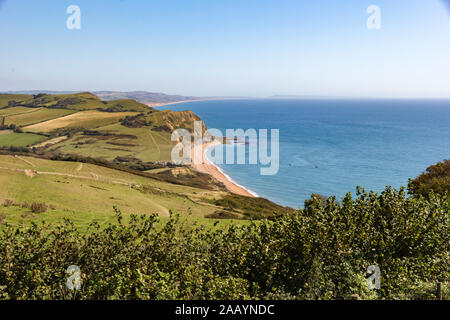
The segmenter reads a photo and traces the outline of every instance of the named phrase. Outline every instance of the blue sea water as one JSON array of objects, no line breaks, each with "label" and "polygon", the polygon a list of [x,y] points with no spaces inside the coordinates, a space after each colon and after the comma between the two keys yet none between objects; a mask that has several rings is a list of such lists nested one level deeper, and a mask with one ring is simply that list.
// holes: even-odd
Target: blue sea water
[{"label": "blue sea water", "polygon": [[428,166],[444,159],[450,159],[450,100],[281,100],[224,100],[191,102],[164,107],[175,111],[191,110],[201,117],[208,128],[227,129],[280,129],[280,168],[278,174],[271,176],[261,176],[259,165],[220,165],[221,169],[235,181],[261,196],[283,205],[300,208],[313,192],[328,196],[335,195],[339,198],[350,192],[354,193],[358,185],[370,190],[381,191],[388,185],[398,188],[407,185],[408,179],[415,177],[424,171]]}]

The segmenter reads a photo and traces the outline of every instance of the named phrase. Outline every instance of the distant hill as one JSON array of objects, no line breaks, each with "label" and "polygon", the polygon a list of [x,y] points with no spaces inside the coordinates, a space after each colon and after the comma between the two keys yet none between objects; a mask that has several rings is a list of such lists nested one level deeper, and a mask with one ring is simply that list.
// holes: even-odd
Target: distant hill
[{"label": "distant hill", "polygon": [[44,93],[36,94],[0,94],[0,108],[13,107],[19,107],[38,108],[43,107],[53,109],[64,109],[80,111],[85,110],[95,110],[113,112],[121,112],[125,111],[140,112],[145,112],[151,110],[147,105],[138,102],[131,99],[122,99],[111,101],[102,101],[97,95],[87,92],[81,92],[83,93],[69,94],[48,94]]},{"label": "distant hill", "polygon": [[340,97],[324,96],[305,95],[272,95],[274,96],[270,96],[269,99],[294,99],[292,100],[299,99],[327,99],[338,98]]},{"label": "distant hill", "polygon": [[[176,142],[171,140],[171,133],[178,128],[184,128],[193,131],[195,121],[202,121],[199,117],[190,111],[182,111],[174,112],[170,110],[160,111],[149,106],[131,99],[122,99],[106,101],[100,99],[96,94],[86,92],[71,94],[0,94],[0,146],[24,147],[30,144],[42,142],[43,136],[49,139],[64,137],[47,145],[48,149],[56,150],[60,153],[94,157],[112,161],[118,157],[123,157],[145,162],[160,162],[171,161],[171,151]],[[203,124],[203,131],[207,129]]]},{"label": "distant hill", "polygon": [[[163,216],[168,216],[171,209],[186,216],[243,219],[268,217],[274,212],[283,213],[290,210],[260,198],[251,198],[230,194],[222,183],[207,174],[199,172],[188,166],[184,166],[171,162],[173,148],[177,142],[172,140],[172,132],[179,127],[193,132],[194,122],[202,120],[191,111],[157,110],[145,104],[129,99],[130,95],[118,96],[118,100],[102,101],[97,94],[84,92],[72,94],[0,94],[0,185],[5,187],[0,189],[0,203],[7,201],[23,205],[39,201],[54,208],[44,217],[54,219],[64,219],[71,211],[84,225],[93,220],[107,222],[114,205],[130,213],[158,213]],[[34,219],[38,216],[32,215],[25,219],[18,206],[11,206],[8,212],[8,223]],[[189,98],[180,96],[166,96],[167,101]],[[204,132],[207,127],[202,123]]]},{"label": "distant hill", "polygon": [[143,91],[122,92],[114,91],[96,91],[95,94],[103,100],[110,101],[108,100],[125,99],[132,99],[138,101],[142,103],[151,104],[156,104],[176,102],[182,101],[199,100],[203,98],[191,96],[175,95],[170,95],[162,93],[158,93]]},{"label": "distant hill", "polygon": [[[124,91],[93,91],[92,93],[100,99],[105,101],[118,100],[132,99],[145,104],[160,104],[184,101],[199,100],[204,99],[200,97],[177,95],[170,95],[163,93],[140,91],[122,92]],[[74,94],[79,91],[62,91],[40,90],[29,90],[27,91],[12,91],[4,92],[5,94],[26,95],[33,95],[44,94],[59,95]]]}]

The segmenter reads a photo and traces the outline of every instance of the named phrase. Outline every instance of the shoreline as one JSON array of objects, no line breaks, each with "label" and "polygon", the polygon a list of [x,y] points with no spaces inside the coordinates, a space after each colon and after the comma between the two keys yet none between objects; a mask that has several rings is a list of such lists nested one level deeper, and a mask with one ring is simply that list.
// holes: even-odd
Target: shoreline
[{"label": "shoreline", "polygon": [[170,102],[154,103],[143,103],[146,105],[153,108],[157,108],[167,106],[185,103],[193,102],[206,101],[218,100],[220,99],[210,98],[206,98],[204,99],[183,100]]},{"label": "shoreline", "polygon": [[[211,142],[204,143],[200,146],[202,159],[201,164],[196,164],[192,163],[191,166],[196,170],[203,173],[208,174],[215,178],[217,180],[224,184],[227,190],[232,193],[253,198],[258,197],[258,195],[235,182],[216,165],[214,164],[207,158],[206,153],[209,149],[222,143],[217,140],[215,140]],[[196,152],[196,146],[194,146],[191,151],[191,159],[194,159],[194,155]]]},{"label": "shoreline", "polygon": [[142,103],[150,107],[155,108],[164,107],[172,105],[187,103],[193,102],[212,101],[222,101],[235,100],[248,99],[244,97],[213,97],[209,98],[204,98],[189,100],[183,100],[170,102],[152,103],[151,102],[147,103]]}]

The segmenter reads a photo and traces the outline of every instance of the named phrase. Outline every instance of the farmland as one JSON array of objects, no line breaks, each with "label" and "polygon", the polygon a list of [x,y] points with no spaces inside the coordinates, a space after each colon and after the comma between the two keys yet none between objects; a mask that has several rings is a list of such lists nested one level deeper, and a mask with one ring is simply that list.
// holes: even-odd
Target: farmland
[{"label": "farmland", "polygon": [[[0,189],[0,204],[9,199],[19,204],[36,202],[42,202],[54,208],[60,218],[74,216],[87,223],[93,220],[106,222],[113,217],[113,205],[128,213],[145,214],[157,213],[161,216],[168,216],[170,210],[186,216],[190,214],[195,217],[203,217],[223,208],[209,204],[206,200],[223,197],[226,193],[222,192],[212,192],[201,189],[167,183],[160,181],[90,164],[73,162],[53,161],[28,157],[0,156],[0,185],[9,187]],[[17,221],[18,217],[11,217],[12,221]],[[39,218],[49,217],[44,215]]]},{"label": "farmland", "polygon": [[25,108],[28,109],[23,112],[9,115],[5,115],[5,123],[6,125],[10,124],[14,124],[20,126],[27,126],[49,120],[59,118],[76,112],[71,110],[58,109],[36,108]]},{"label": "farmland", "polygon": [[46,137],[45,136],[28,133],[21,133],[9,132],[5,134],[1,134],[2,131],[0,131],[0,147],[6,146],[23,147],[37,143],[38,143],[46,139]]},{"label": "farmland", "polygon": [[[95,111],[85,111],[83,112],[79,112],[65,116],[55,118],[51,120],[43,122],[30,126],[24,128],[24,130],[32,132],[40,132],[47,133],[57,129],[64,128],[69,128],[80,127],[88,129],[89,128],[94,128],[105,125],[117,122],[119,120],[124,117],[137,114],[133,112],[120,112],[114,113]],[[60,111],[66,111],[65,109]]]},{"label": "farmland", "polygon": [[[179,127],[193,131],[195,121],[202,121],[191,111],[158,111],[132,100],[101,101],[89,92],[70,95],[53,95],[41,94],[30,96],[11,96],[9,101],[5,95],[0,95],[0,102],[7,105],[0,109],[0,124],[2,128],[0,138],[0,186],[8,186],[0,188],[0,203],[12,204],[1,209],[8,212],[5,222],[16,223],[45,220],[54,221],[69,217],[82,227],[93,221],[108,222],[114,217],[113,206],[128,214],[157,214],[162,217],[168,217],[171,211],[188,217],[210,221],[217,218],[226,219],[259,218],[288,210],[267,200],[257,198],[249,199],[228,193],[222,184],[210,176],[185,167],[178,167],[170,162],[172,149],[176,142],[171,140],[172,132]],[[28,206],[32,203],[41,203],[51,209],[38,215],[29,213]]]},{"label": "farmland", "polygon": [[0,116],[21,115],[20,114],[37,111],[37,109],[36,108],[22,107],[12,107],[10,108],[0,109]]},{"label": "farmland", "polygon": [[152,131],[147,128],[127,128],[118,123],[98,128],[95,130],[105,135],[90,136],[82,133],[78,133],[69,140],[67,140],[50,148],[59,152],[70,154],[78,154],[93,157],[98,157],[108,160],[112,160],[118,156],[125,156],[137,158],[143,161],[166,161],[170,160],[171,151],[174,144],[171,140],[170,133]]}]

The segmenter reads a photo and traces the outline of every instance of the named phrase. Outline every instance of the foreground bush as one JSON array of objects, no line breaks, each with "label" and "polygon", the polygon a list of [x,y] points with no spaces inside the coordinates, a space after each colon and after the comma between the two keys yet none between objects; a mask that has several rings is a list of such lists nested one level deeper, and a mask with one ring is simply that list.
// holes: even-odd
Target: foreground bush
[{"label": "foreground bush", "polygon": [[[270,221],[258,221],[244,226],[232,225],[227,228],[207,228],[186,223],[173,215],[166,224],[158,224],[158,216],[133,216],[128,224],[122,223],[121,214],[117,210],[118,222],[103,229],[94,222],[87,233],[80,233],[69,220],[62,226],[34,225],[26,229],[10,226],[4,227],[0,235],[0,298],[19,299],[292,299],[350,299],[357,296],[363,299],[412,299],[433,298],[434,282],[449,280],[449,223],[450,201],[446,196],[430,194],[428,199],[406,196],[405,191],[387,188],[380,195],[359,190],[356,200],[349,193],[339,204],[333,196],[324,202],[320,197],[312,197],[304,210],[275,217]],[[381,290],[368,290],[366,283],[366,270],[369,265],[378,265],[381,271]],[[67,277],[66,270],[72,264],[81,268],[81,290],[71,292],[66,286]]]},{"label": "foreground bush", "polygon": [[43,203],[35,202],[31,204],[30,208],[33,213],[43,213],[47,211],[48,207],[45,203]]}]

